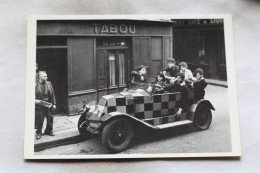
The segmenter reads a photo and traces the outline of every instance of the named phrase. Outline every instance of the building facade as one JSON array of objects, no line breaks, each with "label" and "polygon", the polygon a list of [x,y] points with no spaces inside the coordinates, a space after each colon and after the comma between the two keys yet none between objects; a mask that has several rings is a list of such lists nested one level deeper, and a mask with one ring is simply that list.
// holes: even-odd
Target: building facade
[{"label": "building facade", "polygon": [[38,20],[37,25],[37,44],[36,59],[39,70],[43,70],[47,72],[49,80],[53,85],[57,100],[57,113],[76,114],[82,107],[82,101],[86,99],[97,102],[101,95],[122,91],[126,86],[130,78],[130,72],[140,65],[148,66],[146,79],[151,82],[162,68],[166,66],[168,57],[174,57],[178,62],[187,62],[190,70],[194,71],[197,68],[203,68],[205,78],[226,80],[226,69],[224,35],[223,19],[197,19],[195,20],[160,20],[156,21],[146,20],[44,20]]},{"label": "building facade", "polygon": [[57,101],[57,112],[61,112],[72,115],[77,113],[82,107],[82,100],[87,99],[91,101],[98,101],[99,97],[106,94],[118,92],[123,90],[129,80],[131,71],[141,64],[149,67],[147,75],[148,80],[152,81],[158,72],[165,66],[167,58],[172,57],[172,36],[173,26],[171,21],[119,20],[60,20],[38,20],[37,25],[37,43],[36,60],[40,69],[47,72],[49,80],[53,85]]},{"label": "building facade", "polygon": [[178,62],[184,61],[188,63],[189,68],[193,71],[197,68],[202,68],[204,71],[204,76],[207,78],[222,80],[227,80],[226,69],[225,43],[224,40],[224,28],[223,19],[191,19],[187,20],[173,20],[173,56]]}]

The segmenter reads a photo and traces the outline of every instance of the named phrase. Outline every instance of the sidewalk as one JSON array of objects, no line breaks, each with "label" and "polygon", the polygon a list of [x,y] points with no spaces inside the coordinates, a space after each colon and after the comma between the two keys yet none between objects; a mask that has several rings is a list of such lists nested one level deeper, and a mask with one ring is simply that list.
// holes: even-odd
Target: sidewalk
[{"label": "sidewalk", "polygon": [[[59,114],[56,115],[54,115],[53,133],[56,135],[54,136],[43,135],[39,140],[34,139],[34,151],[40,151],[49,148],[57,146],[75,143],[82,141],[86,139],[81,137],[78,131],[77,125],[80,115],[68,116],[66,116]],[[228,88],[227,81],[222,81],[210,79],[205,79],[209,84]],[[43,127],[45,128],[46,126],[46,122],[45,120]]]},{"label": "sidewalk", "polygon": [[[75,143],[84,140],[79,134],[77,127],[78,120],[80,115],[70,116],[66,116],[59,114],[55,115],[54,114],[53,131],[55,135],[56,136],[52,136],[44,135],[38,140],[34,139],[34,151],[40,151],[49,148],[62,145],[67,144]],[[46,126],[46,119],[44,122],[43,128],[47,127]]]}]

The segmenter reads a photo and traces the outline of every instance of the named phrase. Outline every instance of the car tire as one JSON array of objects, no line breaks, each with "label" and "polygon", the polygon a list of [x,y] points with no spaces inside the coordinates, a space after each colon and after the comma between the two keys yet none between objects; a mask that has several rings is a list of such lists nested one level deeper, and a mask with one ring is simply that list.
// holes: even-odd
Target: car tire
[{"label": "car tire", "polygon": [[[81,115],[78,121],[78,130],[81,136],[84,136],[82,137],[88,138],[92,136],[92,134],[86,130],[86,126],[88,125],[88,122],[87,122],[85,113]],[[81,128],[81,124],[84,123],[84,124]]]},{"label": "car tire", "polygon": [[198,130],[204,130],[208,129],[211,124],[212,120],[212,114],[210,108],[206,105],[199,105],[196,110],[195,113],[193,122],[193,126]]},{"label": "car tire", "polygon": [[117,153],[125,150],[129,147],[134,135],[134,132],[132,124],[129,120],[120,118],[121,119],[115,119],[110,122],[107,124],[105,126],[102,133],[102,143],[109,151],[113,153]]}]

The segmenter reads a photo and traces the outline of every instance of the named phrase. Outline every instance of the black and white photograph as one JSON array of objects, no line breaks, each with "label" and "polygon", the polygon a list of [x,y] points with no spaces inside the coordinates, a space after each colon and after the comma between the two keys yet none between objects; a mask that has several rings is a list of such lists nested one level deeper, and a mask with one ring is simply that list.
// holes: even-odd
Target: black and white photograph
[{"label": "black and white photograph", "polygon": [[126,15],[54,16],[29,16],[27,28],[26,92],[25,117],[25,136],[24,159],[85,159],[128,158],[225,157],[236,157],[241,155],[236,83],[235,74],[235,65],[233,51],[233,43],[232,20],[230,15]]}]

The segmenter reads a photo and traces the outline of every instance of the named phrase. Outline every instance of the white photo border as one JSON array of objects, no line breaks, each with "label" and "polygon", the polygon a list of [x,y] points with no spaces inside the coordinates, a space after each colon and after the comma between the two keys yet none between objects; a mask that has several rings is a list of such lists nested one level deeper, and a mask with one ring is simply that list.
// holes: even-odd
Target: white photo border
[{"label": "white photo border", "polygon": [[[24,140],[24,159],[107,159],[130,158],[180,158],[217,157],[237,157],[241,156],[241,147],[239,123],[239,119],[237,97],[236,77],[235,72],[234,48],[233,45],[233,33],[232,16],[229,14],[186,14],[182,15],[170,14],[165,15],[38,15],[28,16],[27,31],[27,46],[26,69],[26,86],[25,109],[25,117]],[[35,155],[34,150],[34,118],[32,118],[34,114],[35,87],[35,77],[36,47],[36,42],[37,20],[78,20],[101,19],[105,20],[110,19],[134,19],[138,20],[161,19],[211,19],[213,18],[223,19],[224,23],[225,46],[226,58],[229,102],[230,124],[231,134],[232,152],[203,153],[179,153],[157,154],[107,154],[85,155]]]}]

